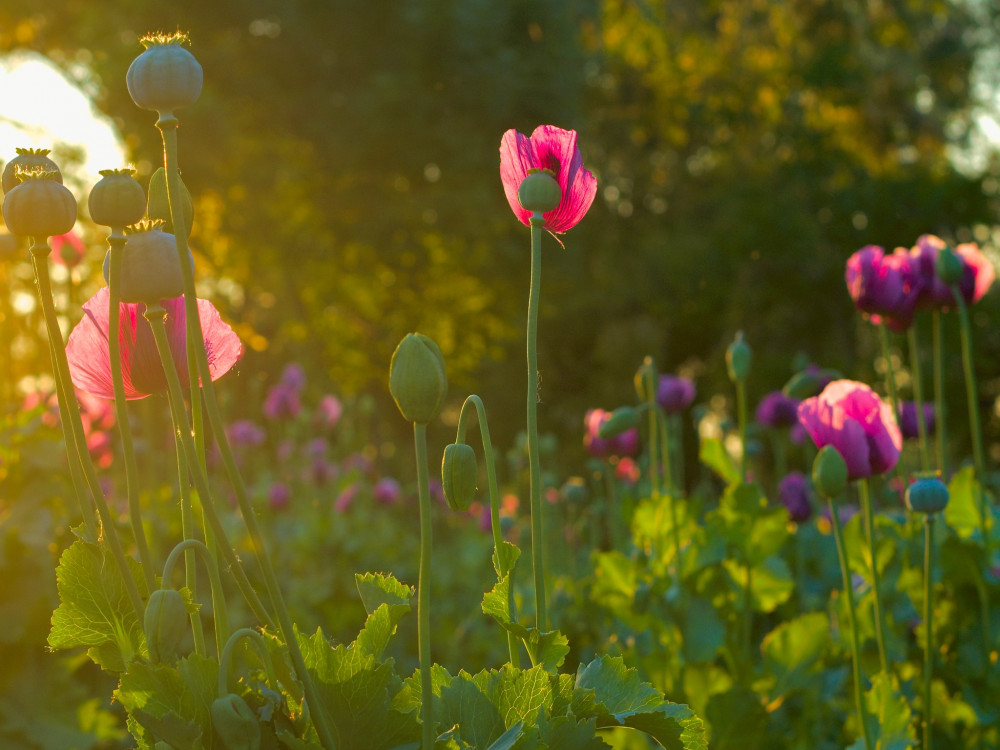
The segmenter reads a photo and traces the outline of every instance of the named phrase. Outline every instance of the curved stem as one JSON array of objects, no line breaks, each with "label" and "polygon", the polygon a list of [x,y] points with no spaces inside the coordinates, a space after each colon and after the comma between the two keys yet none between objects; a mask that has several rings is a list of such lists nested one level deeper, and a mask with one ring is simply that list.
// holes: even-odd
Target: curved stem
[{"label": "curved stem", "polygon": [[126,237],[114,228],[108,238],[110,249],[109,288],[109,321],[108,334],[109,354],[113,387],[116,420],[121,438],[125,467],[127,499],[130,519],[138,554],[143,570],[148,591],[152,591],[155,587],[152,561],[143,526],[139,494],[138,472],[136,462],[131,428],[124,388],[120,347],[120,277]]},{"label": "curved stem", "polygon": [[943,353],[941,325],[941,314],[940,310],[934,310],[932,315],[933,329],[933,340],[932,344],[933,352],[934,399],[935,403],[935,438],[938,468],[942,476],[946,481],[948,476],[946,464],[946,420],[944,394]]},{"label": "curved stem", "polygon": [[740,466],[740,479],[741,483],[746,482],[747,478],[748,453],[746,441],[747,433],[747,405],[745,381],[737,378],[736,383],[737,407],[739,436],[741,449]]},{"label": "curved stem", "polygon": [[[220,575],[216,558],[210,549],[201,541],[188,538],[175,545],[165,562],[161,584],[167,586],[174,568],[181,553],[185,555],[185,566],[188,571],[193,567],[187,558],[200,555],[209,576],[215,626],[217,655],[221,658],[222,644],[226,643],[229,636],[228,614]],[[200,613],[192,614],[192,626],[197,618],[198,629],[201,630]]]},{"label": "curved stem", "polygon": [[914,398],[916,410],[922,471],[926,472],[930,470],[930,454],[925,416],[923,406],[922,380],[916,329],[916,325],[911,325],[908,331],[908,340],[910,355]]},{"label": "curved stem", "polygon": [[[467,397],[461,409],[457,432],[456,442],[464,442],[469,411],[469,407],[475,408],[479,425],[486,465],[490,500],[491,525],[498,571],[499,569],[499,552],[503,542],[499,508],[500,500],[493,448],[484,405],[480,397],[474,394]],[[506,631],[511,664],[516,668],[520,667],[518,640],[513,633]],[[512,621],[517,621],[516,607],[514,600],[513,577],[514,571],[510,570],[508,574],[510,580],[508,605]]]},{"label": "curved stem", "polygon": [[[178,486],[180,497],[182,536],[185,541],[194,540],[194,524],[189,473],[183,448],[175,430],[175,449],[178,471]],[[191,593],[192,598],[197,598],[197,578],[195,564],[195,553],[191,548],[185,554],[185,585]],[[199,612],[191,615],[193,637],[195,648],[195,652],[201,655],[205,654],[204,636]],[[217,594],[213,586],[212,597],[214,602]]]},{"label": "curved stem", "polygon": [[875,538],[874,517],[867,478],[858,479],[860,497],[863,511],[872,573],[872,592],[874,607],[875,628],[881,671],[888,673],[888,659],[885,640],[885,625],[880,598],[878,565]]},{"label": "curved stem", "polygon": [[851,631],[852,655],[855,701],[865,750],[871,750],[872,747],[865,716],[861,680],[860,655],[860,647],[856,621],[856,613],[847,555],[839,516],[831,498],[828,501],[841,570],[844,594],[847,599],[848,607],[849,626]]},{"label": "curved stem", "polygon": [[548,630],[545,587],[544,544],[541,493],[541,473],[538,443],[537,412],[538,394],[537,337],[541,263],[541,236],[544,220],[539,212],[530,217],[531,265],[527,328],[527,446],[529,455],[529,492],[531,515],[531,540],[536,612],[536,628],[540,633]]},{"label": "curved stem", "polygon": [[924,661],[923,710],[923,750],[932,750],[931,725],[931,684],[933,668],[934,639],[933,634],[933,583],[932,579],[933,565],[933,534],[934,514],[926,514],[924,518],[924,541],[925,551],[924,574],[924,616],[925,638]]},{"label": "curved stem", "polygon": [[267,678],[267,683],[271,690],[278,691],[279,686],[271,655],[263,636],[257,631],[250,628],[241,628],[233,633],[226,641],[220,656],[220,665],[218,674],[217,695],[222,698],[229,692],[228,683],[231,670],[232,654],[237,644],[242,640],[249,640],[257,651],[264,665]]},{"label": "curved stem", "polygon": [[414,422],[414,434],[416,461],[417,465],[420,527],[420,548],[418,590],[418,645],[422,695],[422,750],[434,750],[433,694],[430,631],[430,587],[432,532],[426,440],[426,424]]},{"label": "curved stem", "polygon": [[124,587],[135,612],[138,622],[144,622],[144,605],[139,590],[127,561],[110,511],[87,447],[79,406],[75,397],[63,340],[52,298],[52,290],[47,265],[47,257],[52,250],[45,242],[38,243],[32,237],[31,254],[53,360],[55,375],[65,408],[62,412],[73,441],[68,450],[75,450],[91,494],[95,501],[105,537],[122,578]]}]

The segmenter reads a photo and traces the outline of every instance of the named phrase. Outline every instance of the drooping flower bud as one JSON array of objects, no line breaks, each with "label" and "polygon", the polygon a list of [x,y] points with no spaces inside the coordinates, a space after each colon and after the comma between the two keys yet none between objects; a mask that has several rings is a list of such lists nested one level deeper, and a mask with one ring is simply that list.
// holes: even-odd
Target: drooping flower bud
[{"label": "drooping flower bud", "polygon": [[937,513],[945,509],[949,500],[949,492],[947,486],[935,475],[921,477],[908,487],[905,494],[905,503],[911,511],[927,514]]},{"label": "drooping flower bud", "polygon": [[963,280],[965,273],[965,264],[962,258],[949,247],[944,247],[939,250],[937,257],[935,270],[939,279],[947,285],[960,284]]},{"label": "drooping flower bud", "polygon": [[443,406],[447,393],[447,380],[443,355],[435,342],[424,334],[412,333],[406,335],[397,347],[392,357],[390,367],[389,390],[405,419],[417,423],[429,423],[437,417]]},{"label": "drooping flower bud", "polygon": [[27,172],[17,172],[23,182],[5,194],[1,213],[7,226],[14,235],[43,238],[64,234],[70,231],[76,222],[77,202],[71,192],[60,183],[57,173],[40,169]]},{"label": "drooping flower bud", "polygon": [[517,192],[518,200],[522,208],[539,214],[551,211],[558,207],[562,198],[560,186],[553,173],[546,169],[529,169],[525,178],[521,183]]},{"label": "drooping flower bud", "polygon": [[128,91],[136,105],[141,108],[158,112],[162,116],[172,116],[174,110],[194,103],[202,91],[203,71],[196,59],[183,45],[188,44],[190,39],[184,34],[179,32],[174,34],[153,34],[142,37],[139,42],[146,48],[130,65],[126,77]]},{"label": "drooping flower bud", "polygon": [[472,447],[464,443],[453,443],[446,446],[443,456],[442,465],[442,486],[445,498],[449,507],[455,511],[466,511],[470,506],[477,488],[478,470],[475,452]]},{"label": "drooping flower bud", "polygon": [[826,445],[819,450],[814,460],[812,473],[814,486],[819,493],[826,498],[833,499],[839,497],[846,487],[848,479],[848,472],[845,460],[833,445]]},{"label": "drooping flower bud", "polygon": [[[159,167],[150,178],[146,208],[146,216],[152,220],[163,220],[165,232],[174,233],[172,218],[169,203],[165,168]],[[193,224],[193,202],[190,192],[178,174],[177,178],[181,189],[181,211],[185,227],[185,237],[189,237]]]},{"label": "drooping flower bud", "polygon": [[258,750],[261,746],[261,731],[258,717],[242,697],[233,693],[214,700],[210,710],[213,728],[226,750]]},{"label": "drooping flower bud", "polygon": [[93,186],[88,199],[88,207],[91,218],[97,224],[120,229],[139,222],[145,213],[146,197],[141,185],[133,178],[133,169],[100,170],[102,178]]},{"label": "drooping flower bud", "polygon": [[726,356],[727,368],[730,380],[735,383],[745,381],[749,373],[752,356],[752,352],[744,337],[741,330],[727,349]]},{"label": "drooping flower bud", "polygon": [[0,185],[4,193],[8,193],[20,184],[19,172],[27,172],[37,169],[55,173],[54,179],[61,184],[63,180],[59,166],[47,155],[51,152],[47,149],[17,148],[15,157],[7,162],[0,178]]},{"label": "drooping flower bud", "polygon": [[183,276],[178,258],[174,236],[162,231],[160,222],[144,222],[126,229],[127,238],[122,259],[119,291],[123,302],[155,304],[164,299],[170,299],[181,296],[184,291]]},{"label": "drooping flower bud", "polygon": [[598,437],[604,439],[608,439],[616,437],[638,425],[639,419],[638,412],[633,407],[625,406],[614,410],[608,419],[602,422],[598,430]]},{"label": "drooping flower bud", "polygon": [[144,631],[151,660],[155,662],[174,662],[180,654],[180,647],[188,630],[189,616],[183,598],[179,592],[173,589],[158,589],[152,593],[147,603],[144,615]]}]

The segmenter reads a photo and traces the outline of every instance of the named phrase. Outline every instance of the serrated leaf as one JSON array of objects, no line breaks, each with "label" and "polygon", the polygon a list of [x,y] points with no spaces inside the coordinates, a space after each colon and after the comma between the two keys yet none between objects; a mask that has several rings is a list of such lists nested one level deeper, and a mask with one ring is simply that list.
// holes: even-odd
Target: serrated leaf
[{"label": "serrated leaf", "polygon": [[764,658],[765,673],[774,676],[775,682],[771,694],[773,698],[810,685],[812,669],[830,638],[829,617],[823,612],[814,612],[780,624],[764,637],[761,647]]},{"label": "serrated leaf", "polygon": [[[948,484],[949,496],[948,503],[943,512],[946,521],[956,532],[961,538],[966,539],[973,537],[977,538],[981,537],[981,525],[978,501],[980,486],[975,477],[974,467],[966,466],[957,472]],[[988,523],[993,519],[987,518]]]},{"label": "serrated leaf", "polygon": [[[56,573],[60,604],[53,614],[48,643],[54,650],[83,646],[98,647],[94,653],[102,660],[98,664],[111,671],[124,671],[127,664],[147,650],[141,624],[137,617],[117,568],[105,548],[77,540],[62,554]],[[145,584],[140,565],[129,558],[131,572],[141,595],[145,595]]]},{"label": "serrated leaf", "polygon": [[499,547],[494,549],[493,557],[492,557],[495,570],[499,579],[511,573],[514,569],[521,553],[520,549],[515,545],[504,540]]},{"label": "serrated leaf", "polygon": [[414,588],[401,583],[391,575],[376,573],[366,573],[362,574],[356,574],[355,579],[358,590],[367,613],[371,616],[383,603],[390,606],[404,606],[408,612],[414,592]]},{"label": "serrated leaf", "polygon": [[722,441],[717,438],[702,438],[699,449],[699,460],[721,478],[728,485],[740,480],[740,472],[726,450]]},{"label": "serrated leaf", "polygon": [[398,622],[409,610],[409,605],[397,605],[381,604],[367,619],[354,644],[354,648],[362,651],[376,659],[380,659],[391,638],[395,634]]},{"label": "serrated leaf", "polygon": [[[421,673],[418,669],[412,676],[404,680],[403,686],[393,698],[391,706],[394,710],[404,713],[418,711],[421,705],[422,695]],[[432,664],[431,670],[432,692],[435,699],[440,698],[441,690],[446,686],[450,684],[453,678],[446,668],[438,664]]]},{"label": "serrated leaf", "polygon": [[871,679],[871,686],[865,695],[865,703],[871,719],[873,750],[906,750],[917,745],[910,708],[905,698],[899,691],[895,678],[881,671]]},{"label": "serrated leaf", "polygon": [[197,724],[187,721],[171,711],[160,717],[141,709],[134,709],[131,716],[140,724],[158,739],[166,742],[175,750],[202,750],[202,730]]},{"label": "serrated leaf", "polygon": [[596,735],[596,719],[592,718],[578,720],[572,716],[557,716],[555,719],[539,721],[539,736],[547,750],[605,750],[610,746]]}]

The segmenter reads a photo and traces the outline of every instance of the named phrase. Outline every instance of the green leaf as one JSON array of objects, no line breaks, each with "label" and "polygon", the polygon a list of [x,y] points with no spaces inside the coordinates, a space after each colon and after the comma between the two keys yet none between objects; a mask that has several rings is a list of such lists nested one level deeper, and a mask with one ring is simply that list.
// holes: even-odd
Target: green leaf
[{"label": "green leaf", "polygon": [[764,656],[764,673],[774,677],[775,682],[770,694],[771,700],[795,690],[803,689],[810,685],[815,672],[813,668],[830,638],[829,616],[821,612],[816,612],[782,623],[764,637],[761,648]]},{"label": "green leaf", "polygon": [[725,624],[719,618],[716,608],[708,601],[699,597],[689,596],[686,601],[684,616],[684,656],[690,662],[708,662],[713,660],[717,651],[725,644],[726,632]]},{"label": "green leaf", "polygon": [[520,556],[521,552],[517,546],[509,542],[503,541],[499,548],[494,548],[493,559],[494,568],[499,580],[513,571]]},{"label": "green leaf", "polygon": [[718,475],[727,485],[740,481],[740,472],[726,450],[721,439],[705,437],[701,441],[699,451],[699,460]]},{"label": "green leaf", "polygon": [[[751,584],[753,607],[757,612],[771,612],[790,598],[794,590],[794,579],[788,566],[784,559],[776,555],[766,559],[760,564],[752,568]],[[723,565],[742,597],[746,580],[746,566],[735,560],[725,560]]]},{"label": "green leaf", "polygon": [[881,671],[871,679],[871,688],[865,693],[865,703],[871,719],[870,726],[873,730],[871,735],[874,745],[872,750],[906,750],[917,745],[910,708],[905,698],[899,691],[896,678]]},{"label": "green leaf", "polygon": [[738,687],[726,692],[714,695],[710,698],[706,710],[706,716],[712,726],[712,750],[738,750],[760,747],[767,724],[768,716],[757,695],[748,689]]},{"label": "green leaf", "polygon": [[391,575],[372,573],[356,574],[355,578],[357,587],[363,603],[368,614],[373,614],[382,604],[405,607],[408,612],[410,608],[410,603],[415,592],[414,588],[401,583]]},{"label": "green leaf", "polygon": [[[979,512],[978,497],[980,486],[975,478],[974,467],[966,466],[957,472],[952,478],[948,485],[949,497],[948,503],[943,512],[946,521],[962,539],[967,539],[972,537],[981,538],[981,521]],[[988,518],[988,524],[992,519]]]},{"label": "green leaf", "polygon": [[[85,646],[96,647],[89,652],[102,668],[122,673],[130,662],[146,650],[142,624],[137,617],[116,566],[103,546],[93,545],[77,540],[62,554],[56,573],[58,591],[61,603],[53,614],[48,643],[54,650]],[[145,584],[139,564],[129,558],[130,569],[141,595],[145,595]]]},{"label": "green leaf", "polygon": [[159,740],[163,740],[176,750],[202,750],[202,729],[196,724],[185,720],[171,711],[167,711],[161,718],[142,709],[134,709],[131,713],[135,720]]}]

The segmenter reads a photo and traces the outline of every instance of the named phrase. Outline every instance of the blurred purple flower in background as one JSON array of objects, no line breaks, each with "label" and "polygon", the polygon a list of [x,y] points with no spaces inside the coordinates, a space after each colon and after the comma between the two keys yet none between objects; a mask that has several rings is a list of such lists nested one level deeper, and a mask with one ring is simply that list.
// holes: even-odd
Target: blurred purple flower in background
[{"label": "blurred purple flower in background", "polygon": [[393,505],[398,503],[402,497],[402,492],[401,487],[398,481],[389,477],[383,477],[377,481],[373,489],[373,497],[375,501],[384,505]]},{"label": "blurred purple flower in background", "polygon": [[[917,408],[915,402],[905,401],[900,403],[899,425],[903,439],[919,438],[919,429],[917,415]],[[924,420],[928,435],[934,434],[935,426],[935,412],[933,403],[923,403]]]},{"label": "blurred purple flower in background", "polygon": [[761,401],[756,411],[756,422],[772,427],[784,427],[798,424],[798,410],[799,400],[790,397],[780,390],[769,392]]},{"label": "blurred purple flower in background", "polygon": [[301,411],[301,405],[298,390],[284,383],[279,383],[271,388],[267,393],[263,407],[263,412],[266,417],[271,420],[294,419]]},{"label": "blurred purple flower in background", "polygon": [[268,501],[271,508],[275,510],[281,510],[285,508],[289,505],[291,498],[291,490],[288,485],[282,482],[276,482],[270,486],[268,493]]},{"label": "blurred purple flower in background", "polygon": [[251,420],[244,419],[235,421],[228,426],[227,431],[230,442],[233,446],[238,446],[255,447],[263,444],[266,438],[266,434],[263,429]]},{"label": "blurred purple flower in background", "polygon": [[788,511],[790,518],[797,523],[804,523],[812,516],[813,510],[809,497],[810,491],[809,482],[805,475],[800,472],[791,472],[780,481],[778,488],[779,499]]},{"label": "blurred purple flower in background", "polygon": [[657,389],[656,400],[660,407],[668,414],[680,412],[687,408],[693,401],[696,395],[696,390],[693,382],[686,378],[667,374],[660,376]]}]

